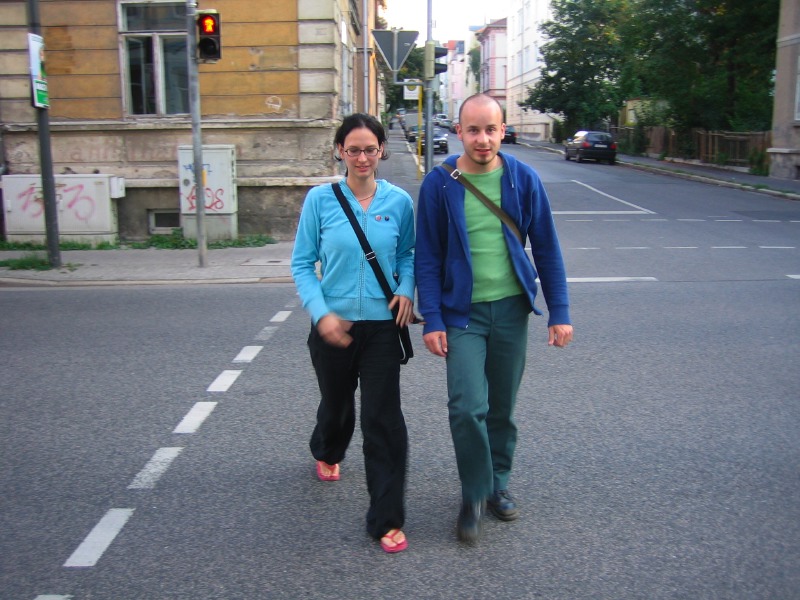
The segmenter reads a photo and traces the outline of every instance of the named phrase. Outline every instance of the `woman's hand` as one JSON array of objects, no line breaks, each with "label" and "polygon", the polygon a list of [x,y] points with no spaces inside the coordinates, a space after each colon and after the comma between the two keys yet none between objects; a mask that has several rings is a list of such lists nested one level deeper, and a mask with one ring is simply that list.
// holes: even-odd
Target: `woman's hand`
[{"label": "woman's hand", "polygon": [[398,306],[398,314],[396,320],[396,322],[399,327],[403,327],[411,323],[414,317],[413,308],[413,300],[401,295],[395,295],[393,299],[389,304],[389,309],[393,310],[395,306]]},{"label": "woman's hand", "polygon": [[316,326],[319,333],[323,340],[330,345],[345,348],[353,342],[352,338],[348,333],[352,326],[352,322],[339,318],[335,313],[329,313],[319,319]]}]

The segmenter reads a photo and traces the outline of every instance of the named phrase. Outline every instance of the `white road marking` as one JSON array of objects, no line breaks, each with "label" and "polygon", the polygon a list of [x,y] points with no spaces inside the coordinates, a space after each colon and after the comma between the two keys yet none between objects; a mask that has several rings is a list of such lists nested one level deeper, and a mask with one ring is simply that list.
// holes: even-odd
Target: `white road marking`
[{"label": "white road marking", "polygon": [[797,247],[793,246],[759,246],[760,249],[794,249]]},{"label": "white road marking", "polygon": [[142,470],[138,473],[132,482],[127,489],[150,489],[154,488],[156,483],[183,449],[182,447],[163,447],[158,449]]},{"label": "white road marking", "polygon": [[800,279],[800,275],[796,275],[790,274],[786,276],[793,279]]},{"label": "white road marking", "polygon": [[71,595],[57,595],[48,594],[42,595],[37,596],[34,600],[70,600],[74,597]]},{"label": "white road marking", "polygon": [[674,247],[664,247],[664,249],[697,249],[700,247],[694,246],[678,246]]},{"label": "white road marking", "polygon": [[274,315],[270,320],[270,322],[284,322],[292,313],[292,311],[280,311]]},{"label": "white road marking", "polygon": [[715,219],[715,222],[741,222],[744,220],[740,219]]},{"label": "white road marking", "polygon": [[744,246],[713,246],[710,248],[715,249],[745,249],[748,247]]},{"label": "white road marking", "polygon": [[615,249],[620,250],[647,250],[651,248],[649,247],[618,247]]},{"label": "white road marking", "polygon": [[184,417],[178,425],[172,432],[176,434],[188,434],[195,433],[200,426],[216,407],[217,402],[197,402]]},{"label": "white road marking", "polygon": [[[615,214],[639,214],[643,213],[648,214],[657,214],[654,212],[649,210],[601,191],[589,185],[576,180],[572,181],[603,196],[636,209],[636,212],[623,212],[621,211]],[[614,214],[612,213],[604,213],[607,214]],[[594,214],[593,212],[588,214]]]},{"label": "white road marking", "polygon": [[263,328],[255,338],[256,340],[261,341],[265,341],[269,340],[277,328],[268,326]]},{"label": "white road marking", "polygon": [[242,372],[241,370],[224,370],[214,381],[207,389],[208,392],[226,392],[236,380]]},{"label": "white road marking", "polygon": [[570,277],[566,280],[571,283],[604,283],[627,282],[655,282],[659,280],[654,277],[597,277],[575,278]]},{"label": "white road marking", "polygon": [[248,363],[255,359],[255,358],[260,352],[263,348],[263,346],[245,346],[233,360],[232,362],[237,363]]},{"label": "white road marking", "polygon": [[685,218],[678,218],[680,219],[676,219],[676,221],[681,222],[704,222],[707,220],[703,219]]},{"label": "white road marking", "polygon": [[65,567],[90,567],[95,565],[122,529],[135,510],[131,508],[115,508],[108,511],[63,565]]}]

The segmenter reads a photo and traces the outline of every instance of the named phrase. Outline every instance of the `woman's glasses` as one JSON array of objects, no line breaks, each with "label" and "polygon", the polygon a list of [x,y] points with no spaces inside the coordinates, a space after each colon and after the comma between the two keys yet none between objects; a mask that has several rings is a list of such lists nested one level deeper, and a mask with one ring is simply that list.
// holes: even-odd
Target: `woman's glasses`
[{"label": "woman's glasses", "polygon": [[373,147],[369,147],[365,149],[361,149],[352,147],[350,148],[344,149],[344,153],[350,157],[355,158],[359,157],[362,152],[368,157],[374,157],[378,155],[380,148]]}]

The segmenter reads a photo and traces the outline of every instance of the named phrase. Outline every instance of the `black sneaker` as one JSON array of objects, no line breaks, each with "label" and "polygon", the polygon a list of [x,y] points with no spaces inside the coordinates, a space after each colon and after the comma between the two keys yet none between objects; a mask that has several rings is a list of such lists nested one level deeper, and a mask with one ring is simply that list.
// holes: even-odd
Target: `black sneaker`
[{"label": "black sneaker", "polygon": [[491,495],[487,501],[489,511],[497,518],[504,521],[513,521],[519,517],[516,502],[507,490],[497,490]]},{"label": "black sneaker", "polygon": [[463,502],[459,513],[457,523],[457,536],[460,541],[470,543],[475,543],[480,536],[482,528],[481,520],[484,510],[483,502]]}]

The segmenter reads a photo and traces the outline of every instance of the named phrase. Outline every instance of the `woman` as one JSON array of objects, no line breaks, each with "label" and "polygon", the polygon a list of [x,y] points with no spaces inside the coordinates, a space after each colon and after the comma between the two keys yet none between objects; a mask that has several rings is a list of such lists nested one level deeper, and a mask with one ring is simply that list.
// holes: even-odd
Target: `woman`
[{"label": "woman", "polygon": [[[395,553],[408,547],[404,532],[404,500],[407,457],[407,431],[400,403],[400,353],[397,327],[409,324],[413,316],[414,278],[413,274],[414,222],[412,199],[404,190],[376,177],[378,161],[387,159],[385,129],[373,116],[357,113],[346,117],[334,136],[336,158],[346,163],[346,178],[337,183],[356,216],[395,295],[389,303],[365,257],[351,225],[329,184],[310,189],[301,212],[292,259],[292,273],[302,302],[312,321],[308,344],[321,395],[310,446],[320,481],[338,481],[340,468],[355,428],[355,389],[361,385],[361,424],[366,477],[370,503],[366,518],[368,534],[379,540],[384,551]],[[394,307],[398,308],[396,320],[391,314]],[[321,278],[315,272],[319,261]]]}]

